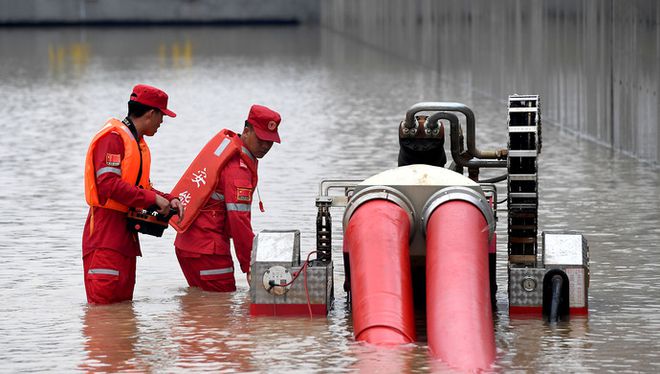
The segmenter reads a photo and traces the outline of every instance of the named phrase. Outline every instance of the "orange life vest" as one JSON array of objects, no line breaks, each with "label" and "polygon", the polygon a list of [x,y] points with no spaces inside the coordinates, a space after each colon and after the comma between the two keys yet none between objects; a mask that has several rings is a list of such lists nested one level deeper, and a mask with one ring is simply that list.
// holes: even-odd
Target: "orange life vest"
[{"label": "orange life vest", "polygon": [[176,218],[170,220],[170,224],[177,232],[182,233],[186,231],[199,214],[215,190],[219,174],[228,161],[238,153],[252,171],[256,179],[256,169],[255,162],[247,153],[242,151],[243,144],[237,134],[224,128],[208,142],[192,162],[173,189],[171,195],[178,197],[185,209],[184,219],[180,221]]},{"label": "orange life vest", "polygon": [[[150,188],[150,183],[149,178],[151,157],[150,156],[150,151],[144,139],[140,139],[139,144],[139,149],[135,138],[127,126],[117,119],[111,118],[105,125],[95,136],[92,140],[88,149],[85,165],[85,195],[88,205],[95,207],[101,207],[115,210],[123,212],[127,212],[130,208],[114,200],[108,199],[104,204],[100,204],[99,199],[96,182],[96,178],[98,171],[94,169],[93,154],[98,141],[104,136],[111,132],[120,135],[123,141],[124,147],[124,157],[121,161],[121,179],[130,184],[139,186],[143,188]],[[139,182],[137,179],[140,172],[140,161],[142,158],[142,171]]]}]

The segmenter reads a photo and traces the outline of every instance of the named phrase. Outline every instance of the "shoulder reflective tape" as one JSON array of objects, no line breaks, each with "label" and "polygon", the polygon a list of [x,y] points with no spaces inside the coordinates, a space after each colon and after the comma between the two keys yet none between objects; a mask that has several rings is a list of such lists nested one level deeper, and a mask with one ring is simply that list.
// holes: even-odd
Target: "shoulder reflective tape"
[{"label": "shoulder reflective tape", "polygon": [[118,175],[121,176],[121,170],[120,168],[112,167],[103,167],[96,172],[96,177],[98,177],[106,173],[113,173]]},{"label": "shoulder reflective tape", "polygon": [[119,271],[117,270],[111,269],[97,268],[95,269],[91,269],[87,272],[90,274],[103,274],[119,276]]},{"label": "shoulder reflective tape", "polygon": [[251,205],[249,204],[231,203],[227,203],[226,205],[227,211],[242,211],[247,212],[251,211]]},{"label": "shoulder reflective tape", "polygon": [[250,159],[254,160],[254,156],[251,153],[247,148],[243,146],[242,149],[243,153],[245,153]]},{"label": "shoulder reflective tape", "polygon": [[201,270],[200,272],[200,276],[214,275],[232,273],[234,272],[233,266],[228,268],[221,268],[217,269]]},{"label": "shoulder reflective tape", "polygon": [[225,200],[224,195],[220,194],[216,192],[215,192],[211,195],[211,199],[216,200],[223,201]]},{"label": "shoulder reflective tape", "polygon": [[227,138],[225,138],[214,152],[214,153],[216,156],[220,156],[230,142],[231,141]]},{"label": "shoulder reflective tape", "polygon": [[121,126],[121,129],[127,133],[134,141],[135,139],[135,138],[130,130],[127,126]]}]

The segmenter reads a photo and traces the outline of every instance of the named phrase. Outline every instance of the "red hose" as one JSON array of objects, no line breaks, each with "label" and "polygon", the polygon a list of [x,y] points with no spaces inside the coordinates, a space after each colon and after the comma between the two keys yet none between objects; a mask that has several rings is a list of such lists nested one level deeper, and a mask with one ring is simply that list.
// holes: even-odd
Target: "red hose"
[{"label": "red hose", "polygon": [[409,239],[410,223],[406,212],[395,203],[385,200],[371,200],[358,207],[350,219],[344,239],[350,255],[352,310],[354,329],[356,340],[377,344],[406,344],[416,341],[409,253]]},{"label": "red hose", "polygon": [[486,369],[495,361],[495,342],[489,290],[488,245],[489,229],[486,220],[479,209],[466,201],[454,200],[440,205],[431,215],[427,225],[426,290],[428,343],[432,355],[442,360],[451,366],[465,370]]}]

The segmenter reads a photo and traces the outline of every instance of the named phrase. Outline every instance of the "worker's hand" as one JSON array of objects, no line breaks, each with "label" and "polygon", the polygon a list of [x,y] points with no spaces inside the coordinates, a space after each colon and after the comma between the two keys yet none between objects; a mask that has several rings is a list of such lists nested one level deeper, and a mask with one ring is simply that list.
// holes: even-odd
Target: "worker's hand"
[{"label": "worker's hand", "polygon": [[246,274],[247,281],[248,283],[248,287],[251,288],[251,272],[248,271]]},{"label": "worker's hand", "polygon": [[165,198],[157,194],[156,195],[156,205],[157,205],[159,209],[158,208],[157,212],[164,215],[168,215],[169,214],[170,206],[170,202]]},{"label": "worker's hand", "polygon": [[179,221],[180,222],[183,220],[184,216],[184,206],[178,198],[177,198],[170,200],[170,208],[176,209],[178,211]]}]

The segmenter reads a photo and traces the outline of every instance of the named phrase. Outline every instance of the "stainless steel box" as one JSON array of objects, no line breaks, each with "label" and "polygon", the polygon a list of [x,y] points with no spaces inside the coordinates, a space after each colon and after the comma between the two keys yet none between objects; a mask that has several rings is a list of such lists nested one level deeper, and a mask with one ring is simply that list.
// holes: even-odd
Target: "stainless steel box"
[{"label": "stainless steel box", "polygon": [[300,230],[263,230],[255,236],[253,243],[253,248],[252,253],[251,264],[260,263],[268,263],[272,265],[291,266],[298,266],[300,263]]},{"label": "stainless steel box", "polygon": [[542,264],[538,267],[530,267],[513,265],[509,265],[509,297],[510,313],[540,313],[543,306],[543,295],[544,281],[547,276],[554,274],[558,271],[565,273],[568,283],[569,308],[570,314],[588,314],[589,259],[589,252],[586,239],[581,233],[569,231],[542,232]]},{"label": "stainless steel box", "polygon": [[544,266],[588,266],[589,260],[589,255],[587,243],[585,237],[580,233],[569,231],[564,231],[560,232],[542,232],[543,262]]},{"label": "stainless steel box", "polygon": [[300,259],[300,232],[296,230],[264,230],[255,236],[251,262],[251,271],[250,294],[251,299],[250,314],[255,315],[306,315],[310,309],[316,315],[326,315],[331,306],[333,294],[333,264],[330,260],[325,262],[316,260],[310,262],[306,269]]},{"label": "stainless steel box", "polygon": [[589,251],[586,239],[581,233],[572,231],[557,231],[555,232],[543,232],[542,236],[543,252],[543,263],[546,269],[553,269],[557,268],[563,270],[568,277],[569,283],[569,304],[572,311],[576,308],[584,309],[588,308],[589,265]]}]

